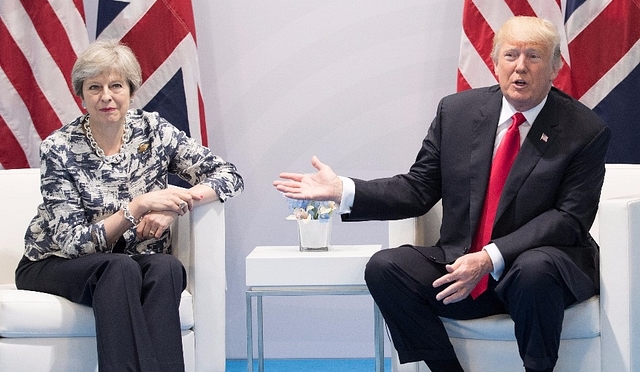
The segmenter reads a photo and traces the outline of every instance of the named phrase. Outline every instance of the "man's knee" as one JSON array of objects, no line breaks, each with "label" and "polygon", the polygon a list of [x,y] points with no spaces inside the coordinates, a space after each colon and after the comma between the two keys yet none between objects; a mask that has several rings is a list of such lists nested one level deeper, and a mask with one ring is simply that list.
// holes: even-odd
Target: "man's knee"
[{"label": "man's knee", "polygon": [[532,249],[521,254],[516,260],[511,270],[517,277],[519,282],[523,285],[538,285],[557,281],[558,275],[558,270],[551,256],[542,250],[536,249]]},{"label": "man's knee", "polygon": [[517,258],[512,267],[508,270],[496,288],[497,296],[504,302],[512,305],[517,302],[534,303],[541,301],[556,303],[558,301],[551,301],[551,297],[561,302],[563,297],[566,297],[566,293],[567,289],[559,270],[552,257],[541,249],[533,249],[523,253]]},{"label": "man's knee", "polygon": [[365,267],[364,276],[367,283],[372,282],[384,276],[384,273],[388,271],[391,266],[392,268],[392,253],[390,249],[386,249],[379,251],[372,255]]}]

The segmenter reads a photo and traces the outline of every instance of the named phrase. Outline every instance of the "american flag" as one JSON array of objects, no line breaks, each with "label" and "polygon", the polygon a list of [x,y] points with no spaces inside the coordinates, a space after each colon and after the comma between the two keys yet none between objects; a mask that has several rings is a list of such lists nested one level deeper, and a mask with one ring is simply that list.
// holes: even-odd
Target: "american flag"
[{"label": "american flag", "polygon": [[132,106],[158,112],[171,123],[207,145],[207,136],[203,102],[201,94],[194,19],[190,0],[100,0],[95,8],[85,9],[82,0],[0,0],[0,82],[4,88],[0,90],[0,169],[39,167],[39,143],[54,130],[71,121],[82,114],[80,99],[72,93],[70,82],[71,69],[78,55],[95,39],[117,39],[133,49],[142,67],[143,84],[137,92]]},{"label": "american flag", "polygon": [[464,0],[463,27],[457,85],[459,91],[496,83],[490,55],[494,33],[507,19],[515,15],[535,16],[552,21],[560,31],[562,41],[561,48],[564,65],[554,85],[576,98],[602,117],[612,130],[612,139],[607,158],[608,163],[640,163],[640,101],[640,0]]}]

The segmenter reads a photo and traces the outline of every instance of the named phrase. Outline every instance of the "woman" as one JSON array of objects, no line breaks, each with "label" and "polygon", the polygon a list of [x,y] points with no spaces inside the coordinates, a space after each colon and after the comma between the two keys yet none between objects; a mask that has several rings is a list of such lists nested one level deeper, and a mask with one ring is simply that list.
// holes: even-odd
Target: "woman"
[{"label": "woman", "polygon": [[[169,225],[196,205],[235,196],[243,190],[243,181],[233,165],[216,156],[156,114],[130,108],[135,93],[141,84],[141,69],[132,51],[126,46],[110,41],[96,41],[80,56],[72,69],[72,83],[76,94],[81,97],[87,113],[51,134],[41,145],[41,189],[43,200],[25,235],[25,254],[16,271],[17,288],[51,293],[92,307],[95,315],[99,371],[184,371],[184,366],[178,308],[182,291],[186,286],[186,273],[180,262],[171,254]],[[167,188],[168,173],[176,174],[194,186],[188,189]]]}]

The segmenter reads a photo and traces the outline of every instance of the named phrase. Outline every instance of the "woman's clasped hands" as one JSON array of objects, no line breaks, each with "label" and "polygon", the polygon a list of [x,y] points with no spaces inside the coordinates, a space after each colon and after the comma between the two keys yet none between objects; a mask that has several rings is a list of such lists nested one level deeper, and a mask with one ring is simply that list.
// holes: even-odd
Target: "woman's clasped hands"
[{"label": "woman's clasped hands", "polygon": [[178,216],[181,216],[192,210],[196,201],[202,200],[205,197],[201,195],[196,195],[189,189],[171,188],[149,192],[135,197],[129,204],[129,208],[134,217],[139,220],[136,230],[138,239],[144,239],[157,238],[161,237]]}]

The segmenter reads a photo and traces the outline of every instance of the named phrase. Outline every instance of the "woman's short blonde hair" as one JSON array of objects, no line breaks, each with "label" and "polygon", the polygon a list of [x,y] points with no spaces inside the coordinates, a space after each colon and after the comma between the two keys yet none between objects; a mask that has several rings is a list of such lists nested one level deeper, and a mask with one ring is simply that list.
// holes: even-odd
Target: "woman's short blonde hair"
[{"label": "woman's short blonde hair", "polygon": [[98,40],[91,44],[78,58],[73,67],[71,75],[71,81],[75,94],[82,97],[82,92],[83,82],[87,79],[108,72],[115,72],[120,74],[128,82],[130,89],[130,94],[134,94],[142,83],[142,74],[140,65],[133,52],[129,47],[113,40]]},{"label": "woman's short blonde hair", "polygon": [[552,53],[552,58],[551,62],[553,67],[558,70],[562,67],[562,62],[560,46],[560,36],[554,24],[546,19],[526,16],[517,16],[511,18],[505,22],[495,35],[493,42],[493,48],[491,53],[491,57],[494,63],[498,62],[500,49],[503,43],[515,40],[521,42],[526,42],[534,44],[539,44],[547,46]]}]

